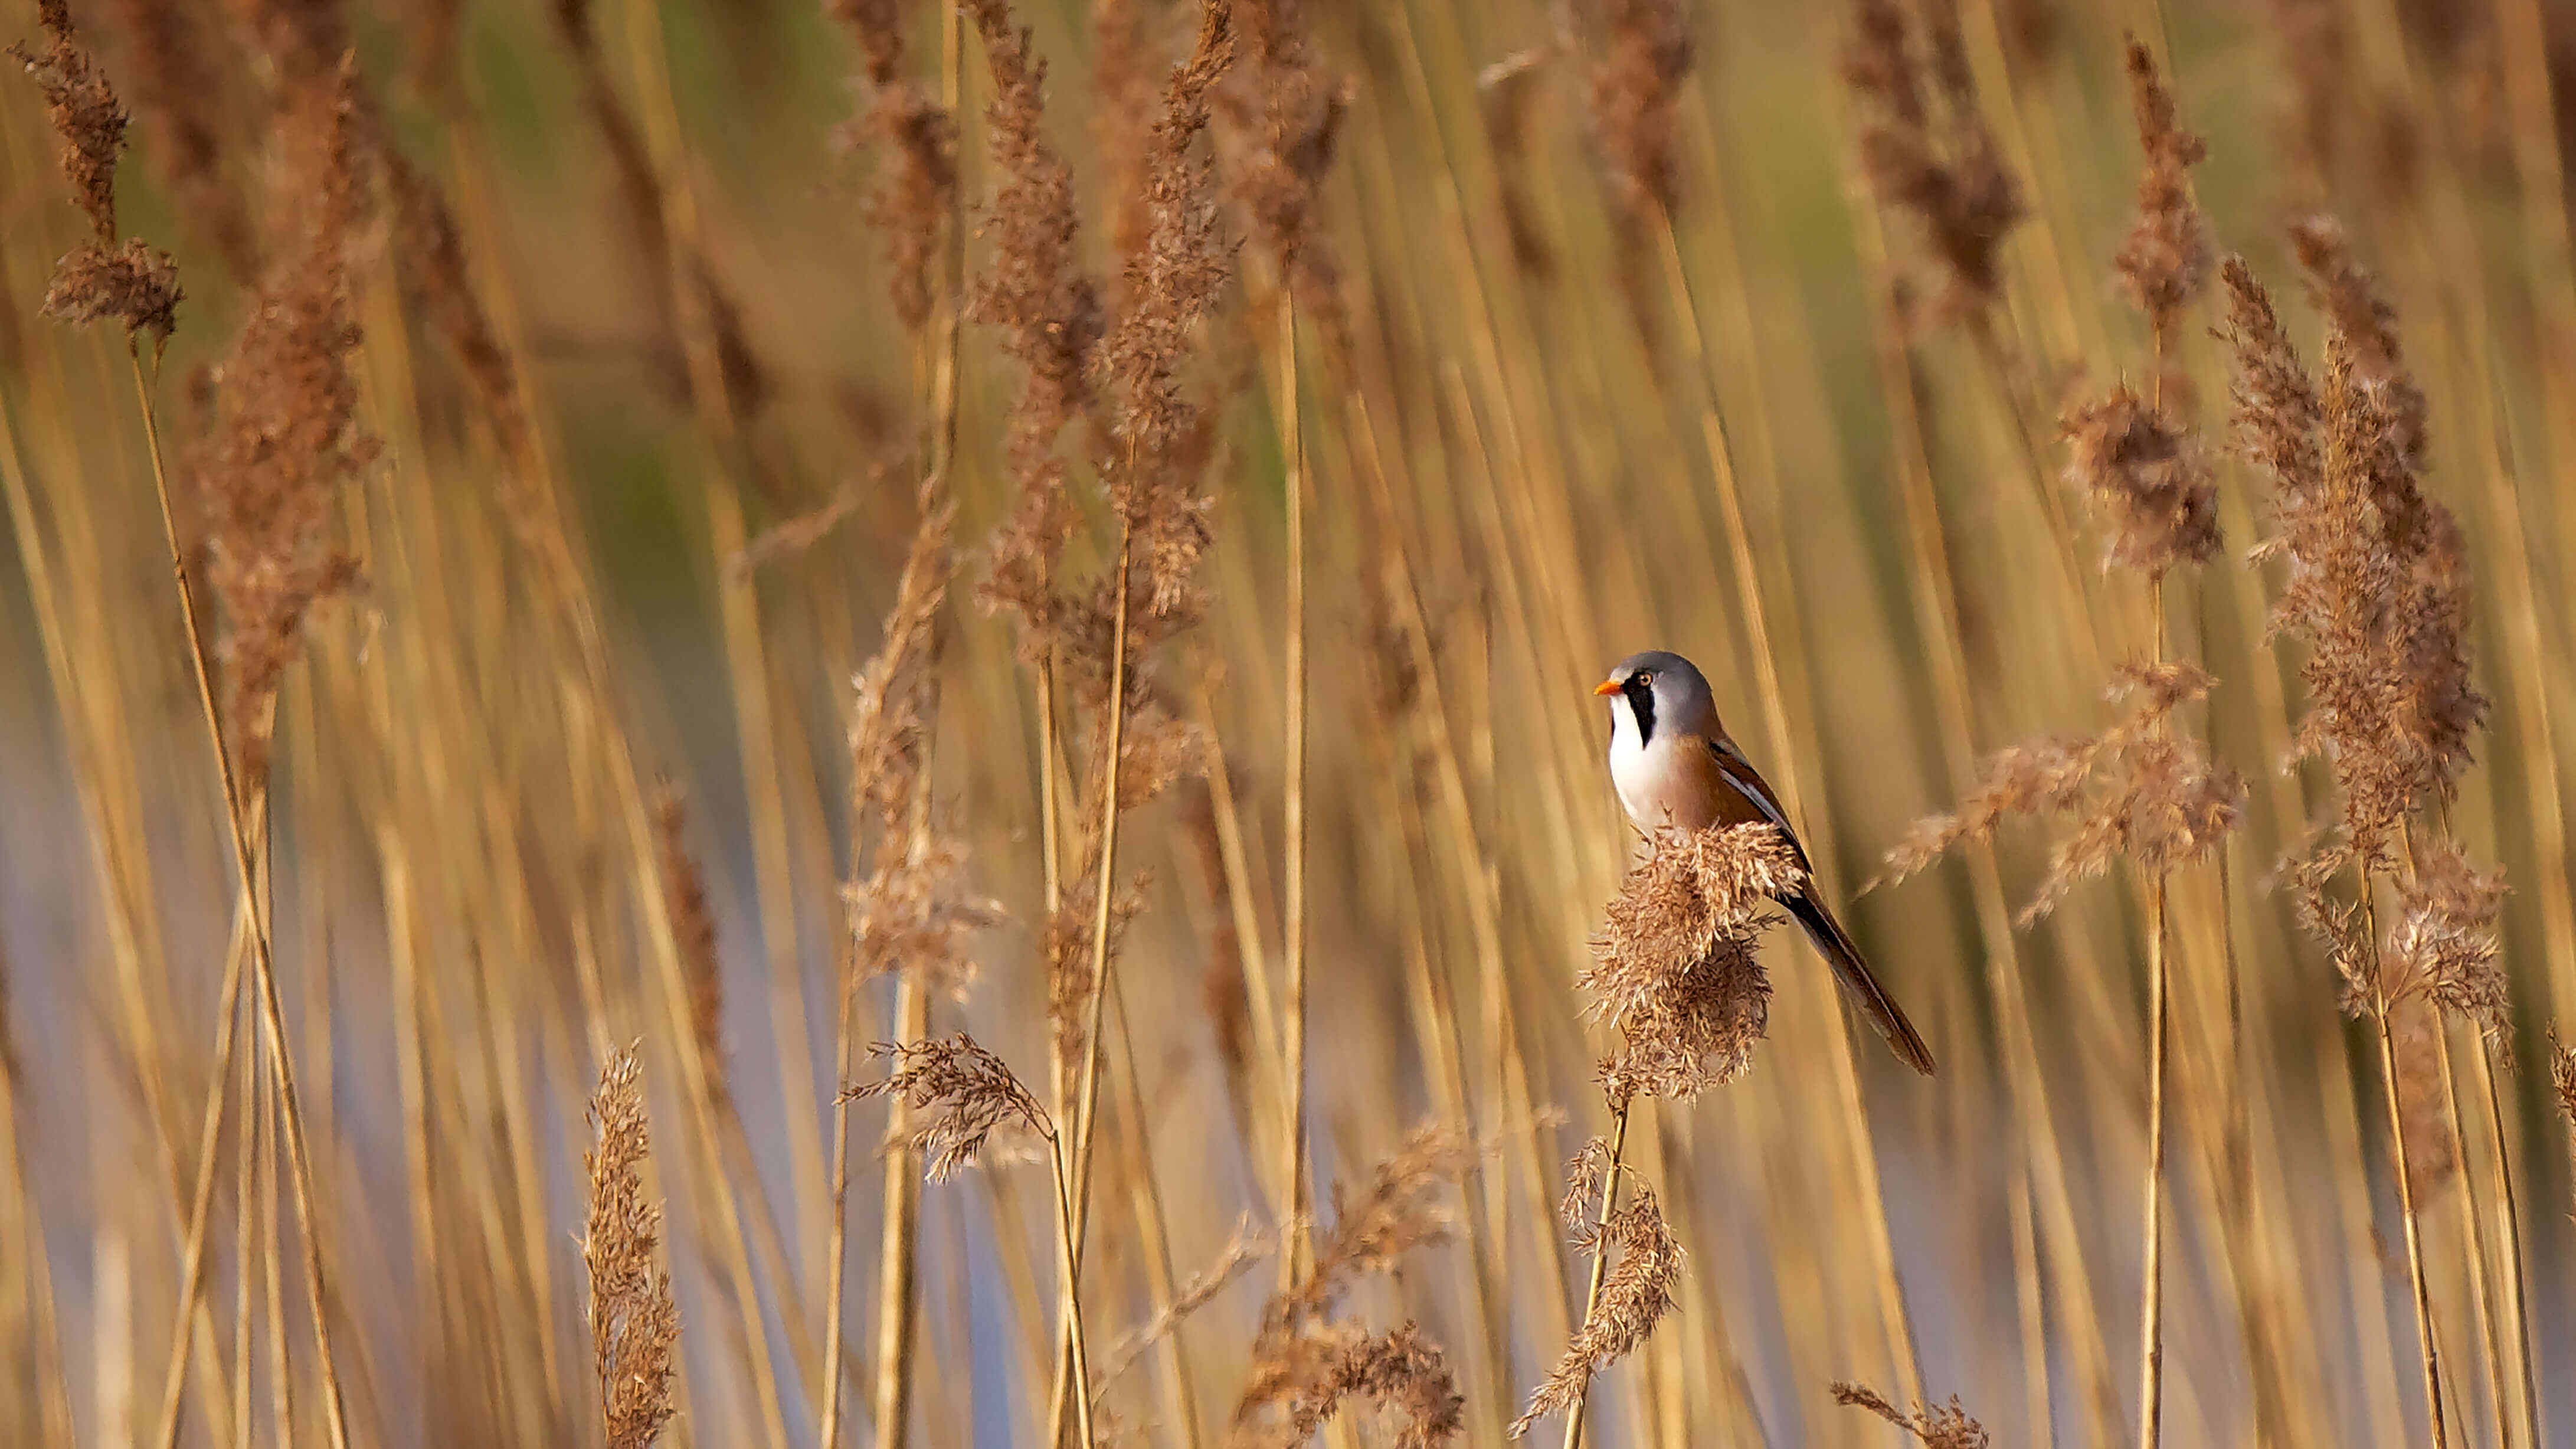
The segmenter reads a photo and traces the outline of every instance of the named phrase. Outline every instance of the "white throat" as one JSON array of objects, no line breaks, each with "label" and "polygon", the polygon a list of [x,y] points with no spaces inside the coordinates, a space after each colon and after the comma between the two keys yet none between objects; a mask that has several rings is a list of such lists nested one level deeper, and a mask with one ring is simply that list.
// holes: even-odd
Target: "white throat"
[{"label": "white throat", "polygon": [[1611,698],[1613,733],[1608,760],[1615,788],[1631,821],[1641,829],[1650,830],[1675,824],[1693,828],[1706,822],[1695,819],[1679,767],[1679,737],[1670,728],[1659,728],[1651,742],[1642,737],[1630,702],[1624,696]]}]

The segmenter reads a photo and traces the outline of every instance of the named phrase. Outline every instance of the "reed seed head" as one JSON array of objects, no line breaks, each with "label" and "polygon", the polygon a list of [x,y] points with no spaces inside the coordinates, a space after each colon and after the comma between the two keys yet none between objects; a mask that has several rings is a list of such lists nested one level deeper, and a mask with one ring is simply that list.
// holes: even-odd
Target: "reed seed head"
[{"label": "reed seed head", "polygon": [[731,1098],[723,1041],[724,1001],[716,925],[699,865],[686,847],[687,811],[685,795],[676,784],[665,780],[656,787],[651,806],[658,876],[683,978],[692,1039],[717,1099]]},{"label": "reed seed head", "polygon": [[[1842,63],[1843,76],[1863,114],[1859,143],[1861,171],[1880,205],[1913,217],[1945,285],[1937,315],[1947,322],[1981,317],[2001,296],[1999,257],[2002,242],[2026,212],[2018,181],[2009,171],[1976,103],[1954,13],[1936,13],[1926,28],[1930,61],[1917,62],[1912,23],[1896,0],[1858,0]],[[1927,105],[1923,73],[1926,68],[1946,103],[1938,123]]]},{"label": "reed seed head", "polygon": [[115,179],[129,118],[117,94],[71,22],[64,0],[39,0],[39,18],[48,38],[41,52],[16,44],[7,52],[24,66],[45,97],[49,121],[60,142],[59,161],[76,203],[91,221],[92,232],[58,262],[43,302],[43,314],[77,327],[112,318],[122,322],[130,336],[150,334],[156,356],[175,328],[175,309],[182,296],[172,258],[137,239],[117,240]]},{"label": "reed seed head", "polygon": [[1679,161],[1672,114],[1693,66],[1695,50],[1684,7],[1675,0],[1610,0],[1605,9],[1606,42],[1602,56],[1592,68],[1588,96],[1593,134],[1615,199],[1624,211],[1639,222],[1658,213],[1669,217],[1679,206]]},{"label": "reed seed head", "polygon": [[2106,562],[2160,578],[2176,565],[2204,563],[2221,548],[2214,469],[2197,436],[2170,412],[2139,396],[2124,384],[2102,400],[2077,408],[2062,422],[2062,436],[2071,443],[2070,480],[2082,487],[2109,521]]},{"label": "reed seed head", "polygon": [[1988,1449],[1989,1437],[1983,1427],[1966,1413],[1955,1395],[1944,1408],[1919,1405],[1910,1413],[1902,1411],[1869,1388],[1838,1381],[1830,1387],[1837,1404],[1863,1409],[1902,1430],[1927,1449]]},{"label": "reed seed head", "polygon": [[1594,961],[1577,979],[1591,1019],[1611,1018],[1620,1026],[1621,1044],[1599,1067],[1606,1091],[1615,1104],[1637,1093],[1686,1099],[1742,1075],[1766,1029],[1771,985],[1754,949],[1757,937],[1774,919],[1768,908],[1773,898],[1797,889],[1806,875],[1803,863],[1778,829],[1759,824],[1692,831],[1669,829],[1653,833],[1648,855],[1627,873],[1593,948]]},{"label": "reed seed head", "polygon": [[676,1367],[679,1319],[668,1275],[656,1264],[662,1209],[645,1196],[639,1169],[651,1152],[640,1065],[632,1046],[606,1062],[589,1110],[593,1142],[583,1161],[589,1181],[589,1213],[581,1248],[590,1283],[589,1315],[606,1437],[610,1449],[647,1449],[674,1414],[670,1383]]},{"label": "reed seed head", "polygon": [[1513,1439],[1525,1437],[1542,1419],[1578,1403],[1599,1371],[1640,1348],[1657,1324],[1673,1310],[1683,1271],[1684,1251],[1663,1216],[1655,1193],[1642,1187],[1604,1219],[1596,1211],[1610,1156],[1608,1143],[1593,1138],[1571,1172],[1574,1185],[1565,1205],[1566,1219],[1577,1224],[1576,1246],[1596,1258],[1617,1250],[1620,1258],[1603,1279],[1600,1293],[1559,1360],[1542,1379],[1523,1414],[1509,1428]]},{"label": "reed seed head", "polygon": [[1407,1414],[1397,1443],[1422,1449],[1449,1442],[1459,1433],[1463,1406],[1444,1356],[1409,1323],[1379,1337],[1333,1315],[1339,1301],[1366,1276],[1391,1272],[1405,1252],[1445,1240],[1450,1222],[1437,1197],[1474,1167],[1479,1148],[1465,1131],[1436,1122],[1417,1129],[1396,1154],[1374,1168],[1367,1186],[1355,1194],[1333,1187],[1334,1221],[1315,1246],[1312,1264],[1267,1303],[1253,1346],[1251,1369],[1235,1410],[1227,1442],[1234,1449],[1283,1449],[1304,1443],[1355,1394]]},{"label": "reed seed head", "polygon": [[296,94],[280,131],[282,194],[271,211],[287,220],[270,276],[262,283],[215,378],[217,402],[212,428],[193,451],[189,470],[201,485],[211,552],[210,582],[223,610],[219,649],[226,675],[226,733],[246,779],[255,785],[267,779],[272,706],[285,671],[301,650],[305,621],[315,604],[359,587],[360,563],[330,541],[339,489],[373,463],[381,449],[356,424],[357,389],[349,361],[360,340],[348,294],[347,246],[364,210],[356,159],[356,72],[351,61],[332,79]]},{"label": "reed seed head", "polygon": [[2420,998],[2467,1018],[2491,1038],[2505,1032],[2509,1016],[2507,979],[2501,963],[2500,914],[2506,890],[2500,871],[2480,871],[2471,866],[2453,841],[2436,837],[2417,850],[2414,877],[2399,882],[2397,918],[2388,930],[2379,956],[2385,981],[2378,997],[2391,1002]]},{"label": "reed seed head", "polygon": [[872,143],[884,148],[883,170],[868,204],[868,219],[885,237],[891,267],[890,294],[898,317],[908,328],[919,329],[928,321],[932,296],[931,271],[958,186],[956,125],[922,81],[906,72],[902,8],[888,0],[828,0],[825,10],[857,39],[862,58],[866,103],[863,115],[834,134],[836,147],[849,152]]},{"label": "reed seed head", "polygon": [[71,21],[66,0],[38,0],[39,21],[47,36],[41,52],[21,44],[10,47],[9,54],[20,62],[45,95],[49,121],[60,143],[59,164],[73,192],[73,199],[90,220],[96,241],[111,247],[117,241],[115,175],[130,118],[106,75],[99,69]]},{"label": "reed seed head", "polygon": [[2157,875],[2206,856],[2240,820],[2245,788],[2237,773],[2208,759],[2198,747],[2164,726],[2178,710],[2205,697],[2213,681],[2188,663],[2170,661],[2119,667],[2106,694],[2119,715],[2101,735],[2014,746],[1988,761],[1979,788],[1953,813],[1924,818],[1887,854],[1885,869],[1869,888],[1907,878],[1962,842],[1990,840],[2006,818],[2055,816],[2068,821],[2067,833],[2052,847],[2046,875],[2018,921],[2025,926],[2058,906],[2076,885],[2105,873],[2115,859],[2126,857],[2141,871]]},{"label": "reed seed head", "polygon": [[2138,134],[2146,161],[2138,183],[2136,220],[2114,263],[2133,304],[2145,313],[2162,346],[2182,309],[2199,294],[2209,267],[2208,227],[2191,194],[2189,171],[2206,157],[2202,138],[2180,128],[2176,104],[2147,45],[2132,36],[2126,44],[2126,61]]},{"label": "reed seed head", "polygon": [[928,1177],[940,1182],[973,1165],[990,1148],[995,1135],[1023,1131],[1052,1141],[1057,1131],[1051,1118],[1003,1060],[961,1032],[913,1044],[876,1044],[870,1054],[889,1061],[894,1069],[884,1079],[842,1090],[843,1101],[891,1095],[923,1116],[903,1144],[924,1155]]}]

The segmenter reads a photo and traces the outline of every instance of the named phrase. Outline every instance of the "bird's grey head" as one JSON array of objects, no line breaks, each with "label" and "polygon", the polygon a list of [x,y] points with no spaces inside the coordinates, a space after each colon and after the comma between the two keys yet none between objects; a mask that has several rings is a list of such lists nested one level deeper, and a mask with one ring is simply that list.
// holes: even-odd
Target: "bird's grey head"
[{"label": "bird's grey head", "polygon": [[1636,720],[1640,744],[1651,742],[1661,730],[1710,735],[1716,732],[1716,713],[1711,688],[1702,673],[1684,657],[1667,651],[1646,651],[1631,656],[1614,666],[1606,680],[1596,688],[1596,694],[1614,697],[1614,715],[1623,705]]}]

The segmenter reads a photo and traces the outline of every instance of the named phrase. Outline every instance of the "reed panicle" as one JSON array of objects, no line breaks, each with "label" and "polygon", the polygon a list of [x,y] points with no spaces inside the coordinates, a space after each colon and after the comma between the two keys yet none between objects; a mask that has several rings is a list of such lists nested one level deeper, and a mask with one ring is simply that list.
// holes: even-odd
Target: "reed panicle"
[{"label": "reed panicle", "polygon": [[[1534,1390],[1527,1408],[1511,1427],[1512,1438],[1522,1438],[1541,1420],[1562,1410],[1578,1416],[1590,1381],[1610,1364],[1637,1351],[1662,1319],[1672,1313],[1683,1270],[1683,1252],[1652,1191],[1641,1188],[1623,1205],[1613,1205],[1619,1167],[1612,1142],[1596,1136],[1570,1165],[1568,1191],[1559,1211],[1578,1248],[1596,1263],[1595,1283],[1583,1320],[1562,1355]],[[1597,1270],[1616,1248],[1619,1263],[1603,1277]]]},{"label": "reed panicle", "polygon": [[1931,321],[1965,321],[1985,315],[2001,297],[1999,256],[2003,241],[2027,214],[2022,192],[1977,104],[1954,14],[1926,28],[1919,55],[1915,23],[1895,0],[1859,0],[1841,57],[1842,77],[1863,112],[1859,140],[1861,171],[1882,207],[1912,217],[1944,283]]},{"label": "reed panicle", "polygon": [[1759,933],[1776,919],[1768,908],[1774,898],[1797,889],[1806,876],[1798,855],[1777,828],[1759,824],[1694,831],[1666,830],[1653,834],[1647,856],[1632,867],[1607,912],[1605,927],[1593,944],[1593,961],[1578,978],[1588,1018],[1616,1022],[1622,1043],[1598,1068],[1605,1091],[1615,1105],[1638,1093],[1685,1101],[1743,1074],[1766,1028],[1771,987],[1754,948]]},{"label": "reed panicle", "polygon": [[2179,316],[2203,289],[2211,262],[2207,224],[2191,193],[2189,174],[2207,155],[2203,139],[2180,127],[2176,103],[2148,46],[2132,35],[2126,45],[2126,63],[2137,130],[2145,159],[2137,188],[2136,217],[2113,265],[2132,304],[2145,314],[2162,350]]},{"label": "reed panicle", "polygon": [[1587,95],[1592,132],[1616,201],[1624,213],[1640,219],[1678,211],[1681,182],[1674,109],[1694,63],[1695,49],[1682,7],[1671,0],[1612,0],[1602,14],[1606,35],[1601,58],[1593,66]]},{"label": "reed panicle", "polygon": [[2098,735],[2047,740],[2001,750],[1985,764],[1978,790],[1952,812],[1922,818],[1885,857],[1882,871],[1869,890],[1916,874],[1962,843],[1992,839],[2003,822],[2014,817],[2056,817],[2068,822],[2067,833],[2052,849],[2046,875],[2019,917],[2024,926],[2057,907],[2074,886],[2103,873],[2112,861],[2125,856],[2151,874],[2206,857],[2240,818],[2245,791],[2236,772],[2211,762],[2189,742],[2167,736],[2163,727],[2180,709],[2205,697],[2213,681],[2192,664],[2172,660],[2161,666],[2135,665],[2119,668],[2105,696],[2122,711],[2113,725]]},{"label": "reed panicle", "polygon": [[1858,1408],[1899,1428],[1927,1449],[1988,1449],[1990,1440],[1986,1429],[1966,1413],[1955,1395],[1943,1408],[1919,1404],[1910,1412],[1901,1410],[1873,1391],[1861,1385],[1837,1382],[1830,1387],[1837,1404]]},{"label": "reed panicle", "polygon": [[916,1114],[904,1145],[921,1154],[931,1181],[944,1181],[979,1163],[999,1135],[1021,1132],[1052,1141],[1057,1131],[1049,1115],[1002,1060],[962,1033],[910,1044],[880,1043],[870,1053],[889,1062],[893,1070],[881,1080],[845,1089],[844,1098],[854,1100],[887,1095],[903,1100]]},{"label": "reed panicle", "polygon": [[2571,1163],[2576,1161],[2576,1046],[2558,1040],[2553,1032],[2549,1043],[2548,1064],[2553,1092],[2558,1110],[2565,1121]]},{"label": "reed panicle", "polygon": [[58,262],[42,305],[45,315],[80,327],[111,318],[122,323],[130,337],[149,335],[156,358],[176,327],[176,308],[182,296],[173,259],[139,239],[118,239],[115,179],[130,117],[73,24],[64,0],[41,0],[38,16],[47,38],[42,51],[14,44],[8,53],[22,64],[45,97],[49,122],[59,141],[58,161],[75,203],[90,221],[91,234]]},{"label": "reed panicle", "polygon": [[242,190],[225,172],[228,89],[236,83],[215,62],[234,58],[220,30],[189,8],[160,5],[150,0],[115,0],[104,8],[111,30],[123,37],[127,97],[151,138],[155,175],[171,195],[184,225],[215,250],[237,282],[254,283],[260,272],[259,242]]},{"label": "reed panicle", "polygon": [[656,788],[651,804],[656,859],[665,906],[683,974],[688,1021],[694,1046],[706,1068],[710,1090],[719,1103],[731,1102],[732,1094],[724,1047],[725,1005],[715,917],[708,900],[702,872],[687,846],[687,804],[684,792],[666,780]]},{"label": "reed panicle", "polygon": [[863,114],[834,134],[835,147],[849,153],[870,145],[881,147],[884,169],[868,204],[868,219],[884,235],[892,275],[888,284],[897,316],[910,329],[926,325],[933,301],[932,269],[958,186],[956,123],[919,79],[907,72],[900,10],[893,0],[830,0],[825,9],[858,41],[867,100]]},{"label": "reed panicle", "polygon": [[1473,1168],[1479,1148],[1461,1128],[1437,1123],[1417,1128],[1398,1152],[1375,1167],[1366,1187],[1352,1195],[1335,1186],[1333,1223],[1315,1241],[1312,1260],[1268,1301],[1253,1343],[1251,1367],[1235,1408],[1228,1443],[1238,1449],[1281,1449],[1306,1442],[1353,1397],[1367,1398],[1406,1415],[1396,1443],[1419,1449],[1450,1442],[1461,1432],[1463,1405],[1444,1355],[1410,1321],[1377,1336],[1335,1313],[1340,1302],[1370,1275],[1392,1274],[1405,1254],[1447,1241],[1451,1219],[1437,1198]]},{"label": "reed panicle", "polygon": [[307,617],[316,605],[360,587],[361,563],[331,539],[340,491],[380,457],[381,445],[360,428],[351,358],[360,341],[349,298],[348,248],[366,208],[356,149],[355,69],[343,68],[333,81],[294,97],[280,138],[286,187],[271,208],[284,222],[271,270],[213,378],[216,402],[211,429],[186,462],[204,508],[213,595],[222,608],[217,643],[225,674],[225,732],[245,781],[255,789],[267,777],[274,702],[286,670],[301,651]]},{"label": "reed panicle", "polygon": [[640,1063],[634,1047],[613,1054],[604,1065],[589,1110],[592,1144],[584,1157],[589,1207],[581,1251],[590,1286],[588,1313],[604,1430],[609,1449],[648,1449],[673,1416],[672,1379],[677,1369],[680,1323],[668,1273],[658,1263],[663,1211],[645,1195],[641,1172],[651,1150]]}]

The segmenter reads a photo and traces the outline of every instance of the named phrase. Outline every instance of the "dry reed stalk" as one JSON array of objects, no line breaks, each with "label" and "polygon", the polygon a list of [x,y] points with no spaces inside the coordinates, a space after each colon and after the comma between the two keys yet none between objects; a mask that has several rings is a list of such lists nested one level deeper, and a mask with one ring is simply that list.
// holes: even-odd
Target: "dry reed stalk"
[{"label": "dry reed stalk", "polygon": [[[2509,455],[2512,440],[2491,361],[2488,263],[2468,226],[2466,190],[2448,168],[2434,167],[2425,182],[2430,204],[2398,206],[2398,232],[2419,275],[2457,282],[2462,317],[2457,329],[2438,311],[2432,318],[2437,354],[2447,343],[2452,366],[2468,375],[2467,397],[2486,399],[2488,425],[2464,430],[2479,449],[2476,472],[2486,480],[2485,498],[2503,538],[2519,541],[2525,536]],[[2490,1310],[2488,1220],[2472,1207],[2461,1219],[2489,1377],[2495,1388],[2499,1434],[2510,1442],[2517,1410],[2525,1438],[2539,1431],[2532,1332],[2519,1245],[2523,1236],[2501,1129],[2490,1133],[2495,1148],[2488,1202],[2505,1261],[2502,1277],[2510,1335],[2500,1334]],[[2517,739],[2533,779],[2533,823],[2542,863],[2537,883],[2544,933],[2554,960],[2576,950],[2576,913],[2558,866],[2567,856],[2555,742],[2547,732],[2547,711],[2520,669],[2499,671],[2515,713]],[[2526,544],[2501,546],[2506,644],[2527,667],[2537,658]],[[2406,106],[2433,137],[2430,150],[2449,151],[2451,129],[2438,106],[2429,107],[2413,61],[2399,49],[2399,89]],[[2477,1055],[2478,1079],[2491,1126],[2502,1122],[2489,1053],[2500,1045],[2490,1034],[2482,1034]],[[2543,364],[2543,384],[2552,396],[2564,395],[2564,366]],[[2505,1403],[2507,1336],[2516,1362],[2517,1403]],[[2453,1136],[2466,1140],[2455,1103],[2446,1092],[2444,1112]],[[2548,435],[2553,451],[2564,441],[2564,422],[2552,411]],[[2525,165],[2525,183],[2550,187],[2549,178]],[[2447,1035],[2436,1035],[2446,1061],[2445,1084],[2449,1084]],[[2552,351],[2547,363],[2564,362]]]},{"label": "dry reed stalk", "polygon": [[[1306,1106],[1307,924],[1307,503],[1296,336],[1297,311],[1292,271],[1283,267],[1278,302],[1278,425],[1283,440],[1287,531],[1286,708],[1283,934],[1282,1072],[1283,1078],[1288,1218],[1292,1225],[1303,1223],[1312,1213],[1312,1193],[1308,1175]],[[1292,1226],[1291,1242],[1281,1261],[1282,1285],[1290,1281],[1308,1247],[1304,1229]]]},{"label": "dry reed stalk", "polygon": [[[1933,487],[1918,375],[1905,325],[1901,286],[1890,269],[1879,207],[1868,203],[1865,183],[1851,182],[1858,231],[1881,304],[1874,308],[1881,388],[1904,440],[1898,469],[1907,520],[1909,575],[1937,666],[1931,673],[1947,775],[1955,793],[1972,791],[1977,775],[1971,688],[1962,620],[1962,595]],[[1970,882],[2004,1049],[2004,1081],[2021,1129],[2018,1157],[2038,1180],[2042,1224],[2052,1263],[2078,1321],[2097,1321],[2051,1107],[2046,1093],[2015,931],[1992,844],[1978,839],[1967,846]],[[2026,1352],[2038,1338],[2039,1266],[2016,1239],[2016,1273],[2025,1302],[2025,1373],[2032,1397],[2029,1431],[2036,1444],[2048,1438],[2045,1355]],[[2104,1425],[2119,1423],[2105,1352],[2097,1335],[2078,1335],[2078,1355]]]},{"label": "dry reed stalk", "polygon": [[[234,345],[233,363],[256,381],[227,393],[219,438],[205,465],[215,509],[212,583],[223,604],[226,697],[219,707],[192,572],[181,538],[139,342],[142,333],[167,341],[178,294],[170,264],[135,242],[110,258],[103,249],[115,236],[114,170],[127,118],[105,78],[96,74],[60,2],[41,9],[51,43],[43,59],[19,52],[46,92],[76,200],[91,219],[96,243],[68,258],[47,298],[48,312],[79,324],[113,315],[122,321],[202,712],[215,751],[235,869],[249,900],[254,977],[266,1026],[267,1056],[288,1134],[310,1310],[319,1343],[328,1425],[334,1445],[347,1443],[345,1409],[332,1344],[313,1179],[264,913],[253,894],[252,818],[266,813],[267,730],[280,677],[298,647],[304,615],[316,600],[349,587],[355,566],[319,544],[333,483],[367,461],[371,445],[356,436],[349,420],[344,246],[358,210],[350,156],[351,72],[313,76],[292,99],[284,148],[312,198],[288,216],[299,253],[268,279],[256,314]],[[185,1359],[194,1313],[183,1311],[179,1358]]]}]

